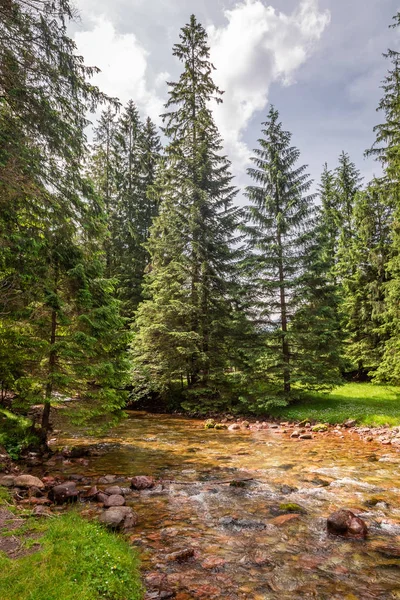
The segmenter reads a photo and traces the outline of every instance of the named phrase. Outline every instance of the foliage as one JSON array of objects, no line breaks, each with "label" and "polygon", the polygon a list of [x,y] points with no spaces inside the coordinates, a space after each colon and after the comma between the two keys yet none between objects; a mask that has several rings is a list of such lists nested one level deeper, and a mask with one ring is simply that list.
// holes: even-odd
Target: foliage
[{"label": "foliage", "polygon": [[22,451],[30,447],[37,447],[38,443],[38,437],[32,427],[32,421],[24,417],[16,415],[5,409],[0,409],[0,446],[4,447],[12,459],[16,460],[19,458]]},{"label": "foliage", "polygon": [[299,150],[291,146],[291,134],[283,130],[278,111],[271,106],[267,121],[263,124],[262,137],[252,159],[255,166],[247,171],[255,183],[247,188],[247,195],[252,203],[247,209],[249,225],[244,228],[249,237],[250,251],[245,265],[249,277],[253,282],[256,325],[260,336],[264,338],[265,347],[257,362],[258,375],[270,383],[272,399],[281,396],[283,401],[289,400],[294,387],[301,385],[310,388],[332,386],[338,382],[338,356],[334,301],[326,277],[327,267],[323,264],[322,251],[322,239],[316,224],[316,212],[313,195],[308,194],[311,182],[304,166],[298,166]]},{"label": "foliage", "polygon": [[70,513],[65,515],[47,520],[43,530],[44,535],[40,539],[40,550],[27,556],[13,560],[0,556],[1,573],[0,578],[0,586],[4,600],[56,600],[62,599],[67,600],[99,600],[105,597],[110,600],[139,600],[142,596],[142,587],[140,582],[137,557],[126,541],[114,534],[108,532],[97,523],[86,521],[76,514]]},{"label": "foliage", "polygon": [[164,132],[170,141],[165,151],[164,164],[157,183],[160,196],[160,211],[152,227],[147,247],[151,258],[151,268],[146,278],[144,292],[145,300],[139,307],[136,318],[134,339],[132,348],[134,398],[153,393],[166,397],[175,385],[180,383],[183,396],[219,398],[219,390],[230,362],[231,346],[235,328],[233,296],[234,257],[233,244],[239,211],[231,204],[237,192],[231,182],[230,163],[222,154],[222,143],[211,113],[210,102],[221,102],[221,93],[211,78],[213,67],[210,63],[206,32],[193,15],[189,24],[182,29],[179,43],[174,46],[174,55],[184,64],[184,70],[178,82],[169,83],[170,92],[164,116]]}]

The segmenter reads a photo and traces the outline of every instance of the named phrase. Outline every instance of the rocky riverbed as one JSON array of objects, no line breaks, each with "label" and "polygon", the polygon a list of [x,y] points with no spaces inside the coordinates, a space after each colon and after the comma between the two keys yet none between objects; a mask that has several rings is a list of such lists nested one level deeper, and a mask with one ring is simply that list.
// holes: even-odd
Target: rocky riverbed
[{"label": "rocky riverbed", "polygon": [[[336,428],[307,424],[239,422],[227,417],[221,428],[204,428],[204,421],[167,416],[133,413],[100,443],[95,438],[59,433],[52,443],[55,453],[42,463],[38,456],[30,456],[24,470],[25,481],[15,472],[0,481],[14,491],[20,504],[40,515],[62,512],[73,502],[90,518],[99,518],[109,526],[120,528],[140,550],[148,599],[173,598],[180,600],[220,598],[232,599],[298,599],[302,598],[362,600],[400,598],[400,453],[397,447],[398,431],[385,429],[367,431],[351,422]],[[28,481],[26,475],[40,479]]]}]

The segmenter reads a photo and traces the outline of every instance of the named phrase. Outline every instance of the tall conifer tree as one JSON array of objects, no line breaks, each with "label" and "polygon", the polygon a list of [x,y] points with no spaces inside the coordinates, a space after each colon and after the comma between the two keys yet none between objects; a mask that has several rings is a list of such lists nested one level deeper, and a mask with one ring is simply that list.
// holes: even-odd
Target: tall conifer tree
[{"label": "tall conifer tree", "polygon": [[[385,204],[393,207],[393,217],[390,229],[390,239],[391,243],[389,259],[387,265],[387,282],[385,297],[384,334],[389,338],[386,342],[382,361],[377,371],[378,380],[395,384],[400,384],[400,311],[399,307],[400,287],[400,53],[396,50],[388,50],[384,56],[390,63],[390,68],[382,86],[383,96],[378,106],[378,112],[382,113],[384,120],[373,128],[377,138],[372,148],[365,154],[374,156],[383,166],[384,172],[381,182]],[[394,24],[390,27],[397,28],[400,24],[400,12],[394,16]]]},{"label": "tall conifer tree", "polygon": [[159,180],[160,192],[160,213],[155,221],[147,247],[151,257],[151,271],[148,276],[145,289],[146,299],[139,308],[136,323],[136,334],[133,347],[134,377],[137,392],[150,390],[167,394],[178,381],[189,391],[201,387],[202,393],[218,396],[216,381],[223,379],[225,369],[229,364],[231,326],[233,322],[232,283],[234,257],[232,248],[238,211],[231,205],[236,192],[231,182],[230,163],[222,154],[221,140],[210,110],[210,102],[221,102],[221,92],[213,82],[206,32],[193,14],[189,23],[181,31],[179,43],[174,46],[173,54],[183,63],[184,70],[178,82],[169,83],[169,98],[164,116],[164,131],[169,140],[165,153],[164,167]]},{"label": "tall conifer tree", "polygon": [[271,106],[267,121],[263,124],[262,137],[252,159],[255,166],[247,171],[255,183],[247,188],[247,195],[252,204],[248,208],[249,225],[247,229],[253,254],[250,264],[251,275],[258,288],[258,309],[260,323],[264,322],[265,351],[259,362],[265,378],[270,384],[272,392],[289,399],[294,385],[301,384],[309,388],[319,384],[319,373],[311,368],[319,349],[325,345],[325,350],[319,357],[321,365],[326,362],[329,337],[323,317],[319,319],[320,331],[304,326],[308,318],[315,318],[317,313],[315,301],[317,289],[323,289],[322,272],[318,265],[320,248],[315,248],[315,216],[314,195],[308,194],[311,183],[305,167],[297,165],[300,153],[296,148],[291,146],[291,134],[283,130],[278,111]]}]

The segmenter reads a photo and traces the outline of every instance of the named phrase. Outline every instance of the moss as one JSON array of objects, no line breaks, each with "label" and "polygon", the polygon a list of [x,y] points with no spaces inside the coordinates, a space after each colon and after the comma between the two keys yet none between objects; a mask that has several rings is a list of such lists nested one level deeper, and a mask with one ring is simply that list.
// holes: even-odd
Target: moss
[{"label": "moss", "polygon": [[312,431],[317,432],[324,432],[328,431],[328,426],[325,424],[318,424],[312,427]]},{"label": "moss", "polygon": [[217,423],[215,426],[215,429],[218,430],[225,430],[227,429],[227,425],[221,423]]},{"label": "moss", "polygon": [[204,425],[204,429],[214,429],[216,425],[216,421],[215,423],[214,419],[209,419],[205,421]]},{"label": "moss", "polygon": [[279,507],[279,511],[283,513],[298,513],[302,514],[307,513],[305,509],[299,505],[295,503],[281,503]]}]

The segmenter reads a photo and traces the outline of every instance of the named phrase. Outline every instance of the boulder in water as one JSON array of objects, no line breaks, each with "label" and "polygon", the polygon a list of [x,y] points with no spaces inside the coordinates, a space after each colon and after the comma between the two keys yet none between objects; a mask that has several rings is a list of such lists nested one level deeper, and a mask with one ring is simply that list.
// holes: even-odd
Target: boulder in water
[{"label": "boulder in water", "polygon": [[136,476],[131,479],[131,488],[137,490],[141,490],[150,489],[154,487],[155,483],[153,478],[148,476]]},{"label": "boulder in water", "polygon": [[355,515],[351,511],[342,509],[330,515],[327,520],[327,527],[328,533],[343,537],[357,539],[365,539],[368,532],[367,524],[360,518]]},{"label": "boulder in water", "polygon": [[121,495],[113,494],[115,495],[106,496],[105,500],[104,501],[104,507],[109,508],[109,507],[113,507],[124,506],[125,504],[125,498]]}]

